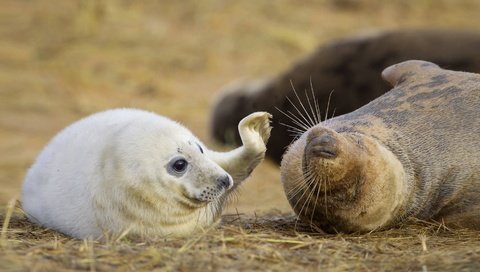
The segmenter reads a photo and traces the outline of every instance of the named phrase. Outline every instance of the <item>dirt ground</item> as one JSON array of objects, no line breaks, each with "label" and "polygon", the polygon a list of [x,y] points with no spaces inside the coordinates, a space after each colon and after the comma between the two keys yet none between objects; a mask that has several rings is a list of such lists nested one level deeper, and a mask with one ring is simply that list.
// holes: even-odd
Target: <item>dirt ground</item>
[{"label": "dirt ground", "polygon": [[[403,28],[445,28],[479,30],[480,1],[471,0],[429,0],[407,1],[355,0],[205,1],[119,1],[97,0],[58,1],[38,0],[27,1],[3,0],[0,12],[0,155],[0,206],[4,211],[8,201],[19,194],[23,177],[37,154],[53,135],[68,124],[91,113],[115,107],[134,107],[153,111],[179,121],[188,127],[209,146],[216,149],[224,148],[213,143],[208,134],[209,109],[221,87],[235,80],[270,76],[282,71],[298,58],[313,50],[319,45],[337,37],[375,30]],[[201,269],[239,270],[258,269],[284,270],[301,268],[339,270],[379,270],[376,261],[400,260],[402,249],[412,262],[405,261],[384,268],[390,270],[443,270],[435,261],[453,263],[455,269],[468,271],[480,268],[480,241],[477,233],[438,231],[432,226],[415,227],[412,232],[398,230],[394,236],[409,243],[384,242],[393,234],[387,232],[366,236],[317,236],[313,234],[300,234],[290,228],[292,221],[287,220],[291,211],[281,188],[278,166],[267,161],[257,168],[244,187],[237,202],[230,206],[227,213],[239,220],[230,220],[221,232],[203,235],[197,240],[169,241],[159,254],[158,244],[147,242],[139,245],[129,242],[104,245],[86,241],[76,241],[31,225],[18,215],[12,219],[11,229],[4,227],[1,238],[4,257],[0,257],[6,270],[66,270],[73,269],[100,270],[119,269],[123,270],[152,269],[182,270]],[[114,255],[99,266],[92,265],[92,255],[98,250]],[[123,255],[138,257],[140,264],[116,265],[114,259]],[[205,248],[222,251],[221,257],[194,253]],[[439,251],[424,250],[423,242],[432,240],[439,245]],[[318,257],[324,253],[333,258],[330,263]],[[274,227],[286,220],[281,234]],[[179,251],[186,256],[183,264],[176,255]],[[200,259],[202,265],[197,267],[189,263]],[[367,260],[369,255],[375,255],[373,263]],[[242,266],[247,259],[253,266]],[[418,252],[427,257],[419,261]],[[266,222],[257,224],[259,216]],[[448,248],[441,243],[456,245]],[[2,226],[8,221],[2,216]],[[353,250],[357,257],[349,258]],[[149,265],[143,266],[146,257]]]}]

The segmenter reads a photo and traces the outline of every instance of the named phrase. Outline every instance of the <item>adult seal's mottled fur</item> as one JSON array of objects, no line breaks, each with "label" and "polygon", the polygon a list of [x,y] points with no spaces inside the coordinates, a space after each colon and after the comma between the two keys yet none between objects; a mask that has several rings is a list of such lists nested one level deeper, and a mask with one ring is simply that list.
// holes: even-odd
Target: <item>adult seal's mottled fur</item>
[{"label": "adult seal's mottled fur", "polygon": [[229,152],[215,152],[208,149],[185,127],[167,118],[145,111],[130,109],[117,109],[94,114],[71,125],[54,137],[41,153],[27,174],[23,185],[22,206],[29,219],[45,226],[78,238],[98,238],[104,235],[119,235],[123,233],[150,237],[169,236],[184,236],[205,228],[218,221],[227,198],[264,158],[265,146],[270,134],[269,113],[257,111],[241,120],[238,127],[244,145]]},{"label": "adult seal's mottled fur", "polygon": [[411,217],[426,220],[436,220],[450,226],[467,227],[480,229],[480,74],[443,70],[433,63],[421,61],[408,61],[386,68],[382,74],[383,78],[394,86],[392,90],[357,110],[314,125],[302,134],[299,139],[290,146],[284,156],[281,165],[281,179],[288,198],[294,210],[301,219],[329,232],[341,232],[370,231],[394,226]]},{"label": "adult seal's mottled fur", "polygon": [[[477,50],[480,46],[480,34],[475,32],[467,32],[451,30],[396,30],[363,35],[352,36],[326,43],[312,53],[298,61],[285,71],[270,79],[246,82],[238,82],[225,88],[213,106],[211,121],[211,133],[217,139],[223,142],[240,144],[240,140],[236,127],[239,120],[250,113],[256,111],[278,112],[276,107],[285,112],[296,111],[286,98],[295,99],[292,87],[292,82],[303,103],[306,103],[304,89],[310,90],[312,85],[316,97],[320,103],[319,107],[322,111],[326,109],[330,93],[334,90],[331,99],[331,114],[335,107],[335,115],[345,114],[355,110],[383,94],[391,88],[378,76],[385,67],[411,59],[420,59],[436,63],[442,67],[454,70],[473,72],[480,72],[480,55]],[[286,148],[293,139],[288,129],[279,123],[288,123],[288,118],[280,114],[275,114],[272,125],[276,128],[267,146],[267,156],[279,163]]]}]

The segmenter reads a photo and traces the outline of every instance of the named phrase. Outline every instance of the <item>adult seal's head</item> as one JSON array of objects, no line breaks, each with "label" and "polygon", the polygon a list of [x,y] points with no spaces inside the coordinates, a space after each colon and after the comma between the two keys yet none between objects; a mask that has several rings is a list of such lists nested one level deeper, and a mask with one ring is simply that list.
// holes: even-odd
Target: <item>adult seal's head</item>
[{"label": "adult seal's head", "polygon": [[393,85],[394,89],[358,110],[311,126],[289,148],[282,160],[281,175],[285,191],[294,210],[301,219],[329,232],[344,232],[369,231],[394,226],[410,217],[443,222],[447,225],[480,228],[480,160],[480,139],[480,75],[442,70],[433,63],[418,61],[408,61],[385,69],[382,76]]},{"label": "adult seal's head", "polygon": [[29,171],[25,179],[22,198],[23,208],[30,220],[78,238],[97,238],[103,235],[117,235],[124,233],[149,236],[184,236],[208,227],[219,220],[223,208],[230,194],[245,180],[264,157],[267,141],[270,135],[269,114],[264,112],[256,112],[244,118],[238,126],[244,145],[228,153],[211,151],[186,128],[171,120],[153,113],[131,109],[118,109],[95,114],[73,124],[54,137],[41,153]]},{"label": "adult seal's head", "polygon": [[285,155],[282,162],[282,181],[289,200],[296,213],[305,221],[314,224],[328,232],[349,232],[375,229],[384,225],[392,219],[392,215],[400,208],[403,201],[406,188],[403,184],[405,173],[399,160],[386,148],[371,137],[357,133],[339,133],[332,129],[318,125],[312,128],[293,144]]}]

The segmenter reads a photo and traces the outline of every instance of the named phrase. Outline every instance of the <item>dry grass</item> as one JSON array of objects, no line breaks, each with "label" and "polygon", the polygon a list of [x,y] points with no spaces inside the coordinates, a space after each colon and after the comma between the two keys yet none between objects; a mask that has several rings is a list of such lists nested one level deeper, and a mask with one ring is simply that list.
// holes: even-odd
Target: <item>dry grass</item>
[{"label": "dry grass", "polygon": [[399,229],[365,235],[320,235],[300,226],[297,230],[280,185],[278,168],[270,163],[261,164],[244,188],[239,201],[230,207],[222,227],[189,239],[168,239],[160,241],[136,241],[123,240],[105,243],[73,240],[55,232],[32,225],[16,210],[8,223],[7,202],[18,194],[26,170],[42,147],[56,132],[69,123],[92,112],[114,107],[139,107],[169,116],[184,123],[210,145],[207,128],[209,108],[218,89],[232,80],[272,75],[286,68],[292,61],[312,50],[319,44],[336,37],[367,30],[406,27],[442,27],[480,30],[477,18],[480,11],[480,2],[473,0],[422,0],[414,1],[392,0],[335,0],[225,1],[221,0],[149,1],[79,0],[65,1],[36,0],[32,1],[4,0],[0,12],[0,154],[0,199],[2,232],[0,238],[0,270],[154,270],[298,270],[302,268],[312,270],[479,270],[479,233],[466,231],[450,231],[435,225],[418,223]]},{"label": "dry grass", "polygon": [[450,230],[439,224],[430,224],[423,222],[416,222],[397,229],[367,234],[340,235],[326,235],[313,231],[307,226],[296,222],[294,216],[275,211],[261,216],[247,216],[239,214],[225,215],[223,224],[219,227],[186,239],[180,239],[142,240],[114,239],[104,242],[71,239],[53,231],[30,224],[20,212],[16,210],[6,231],[2,230],[1,246],[3,253],[0,257],[0,270],[20,269],[37,271],[68,270],[110,271],[115,269],[121,271],[145,271],[160,270],[164,271],[251,270],[289,271],[308,270],[350,271],[354,270],[365,271],[393,270],[412,271],[478,271],[480,267],[480,237],[477,232],[465,230]]}]

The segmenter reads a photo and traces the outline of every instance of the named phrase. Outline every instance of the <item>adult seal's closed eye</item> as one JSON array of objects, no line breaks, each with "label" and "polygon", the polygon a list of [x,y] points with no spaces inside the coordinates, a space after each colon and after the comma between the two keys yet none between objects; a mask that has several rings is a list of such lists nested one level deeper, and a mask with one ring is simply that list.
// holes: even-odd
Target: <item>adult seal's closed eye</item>
[{"label": "adult seal's closed eye", "polygon": [[29,219],[45,226],[78,238],[98,238],[105,234],[116,235],[125,232],[134,235],[159,236],[183,236],[211,225],[219,220],[223,208],[230,195],[263,159],[266,149],[265,145],[270,135],[269,114],[265,112],[256,112],[244,118],[238,126],[244,145],[234,150],[222,153],[209,150],[188,129],[169,119],[149,112],[132,109],[115,109],[92,115],[69,126],[52,139],[40,154],[25,178],[22,195],[22,206]]},{"label": "adult seal's closed eye", "polygon": [[386,68],[381,75],[395,88],[358,110],[314,125],[306,131],[287,150],[281,164],[281,175],[284,188],[291,205],[300,218],[329,232],[343,232],[370,231],[394,226],[411,217],[442,222],[448,226],[480,229],[480,75],[476,74],[444,70],[432,63],[421,61],[408,61]]}]

